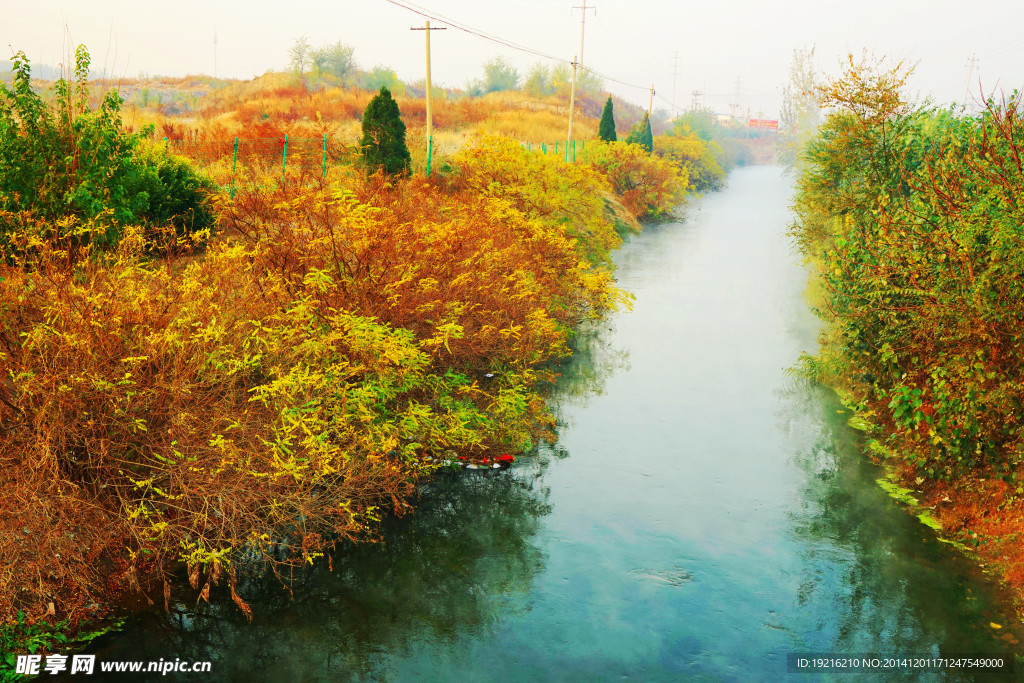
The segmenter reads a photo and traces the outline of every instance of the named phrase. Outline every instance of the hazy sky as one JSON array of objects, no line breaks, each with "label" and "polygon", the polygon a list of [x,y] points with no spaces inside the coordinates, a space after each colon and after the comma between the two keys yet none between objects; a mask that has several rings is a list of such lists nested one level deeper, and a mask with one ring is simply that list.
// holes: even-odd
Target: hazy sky
[{"label": "hazy sky", "polygon": [[[794,49],[815,46],[819,71],[836,74],[840,56],[863,49],[918,62],[912,90],[942,103],[965,100],[969,57],[977,56],[971,91],[977,93],[979,76],[986,91],[1024,87],[1024,37],[1018,32],[1024,18],[1024,2],[981,0],[969,4],[961,0],[860,0],[851,3],[826,0],[705,0],[699,3],[661,0],[587,0],[597,13],[588,12],[583,62],[603,74],[640,88],[605,82],[610,91],[645,106],[652,81],[657,93],[655,107],[689,106],[694,89],[705,91],[704,103],[725,113],[733,102],[775,119]],[[160,4],[135,0],[0,0],[0,39],[5,55],[22,48],[32,61],[57,65],[68,46],[84,43],[92,54],[94,67],[116,75],[214,73],[214,33],[217,37],[216,70],[219,76],[246,78],[286,67],[289,47],[304,34],[314,46],[340,41],[355,48],[355,59],[363,69],[385,63],[407,81],[421,79],[424,71],[424,33],[408,30],[425,19],[383,0],[277,0],[180,0]],[[418,0],[417,7],[528,48],[570,60],[579,48],[581,0]],[[483,62],[500,55],[524,72],[540,58],[450,28],[432,33],[434,83],[458,87],[481,74]],[[678,71],[673,84],[673,64],[678,52]]]}]

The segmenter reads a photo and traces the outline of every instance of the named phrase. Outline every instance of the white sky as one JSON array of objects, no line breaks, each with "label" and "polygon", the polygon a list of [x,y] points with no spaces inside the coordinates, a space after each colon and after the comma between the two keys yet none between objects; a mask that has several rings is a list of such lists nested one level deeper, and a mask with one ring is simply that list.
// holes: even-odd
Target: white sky
[{"label": "white sky", "polygon": [[[1024,88],[1024,4],[1018,0],[862,0],[841,3],[830,0],[704,0],[700,3],[656,0],[586,0],[598,13],[588,13],[583,63],[602,73],[643,88],[630,88],[606,81],[608,90],[645,106],[652,81],[657,92],[655,108],[674,100],[679,107],[689,106],[693,89],[706,91],[705,103],[723,113],[736,101],[755,115],[777,118],[781,88],[787,81],[793,50],[815,45],[819,70],[836,75],[840,56],[863,49],[919,62],[911,90],[941,103],[965,100],[969,57],[978,56],[971,92],[977,93],[979,76],[985,90]],[[116,76],[210,74],[214,72],[214,32],[217,36],[217,76],[250,78],[270,70],[284,70],[293,40],[305,34],[314,46],[340,41],[355,48],[355,59],[363,69],[385,63],[406,81],[420,80],[424,70],[424,33],[408,30],[425,19],[382,0],[216,0],[155,3],[133,0],[0,0],[0,57],[22,48],[33,62],[59,65],[67,46],[85,43],[93,57],[93,67]],[[580,0],[418,0],[419,7],[515,43],[570,60],[579,50]],[[482,63],[500,54],[524,73],[538,58],[452,29],[432,32],[433,82],[460,87],[482,74]],[[679,68],[673,87],[673,58],[677,51]]]}]

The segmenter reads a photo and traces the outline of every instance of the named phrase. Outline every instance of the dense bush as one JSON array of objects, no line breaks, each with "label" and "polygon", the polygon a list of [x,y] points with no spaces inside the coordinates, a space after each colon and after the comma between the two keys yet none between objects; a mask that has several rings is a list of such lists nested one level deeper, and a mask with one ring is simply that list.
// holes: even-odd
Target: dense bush
[{"label": "dense bush", "polygon": [[706,142],[695,136],[680,137],[667,135],[655,137],[655,150],[658,155],[670,161],[686,171],[690,184],[695,191],[701,192],[722,190],[726,181],[726,175],[715,152],[721,148],[714,142]]},{"label": "dense bush", "polygon": [[915,476],[954,480],[976,470],[988,470],[1008,480],[1020,479],[1024,448],[1024,366],[1019,362],[1024,352],[1024,238],[1024,177],[1020,163],[1024,128],[1018,99],[990,106],[979,118],[908,105],[899,95],[906,73],[897,68],[888,70],[852,62],[846,74],[825,88],[826,103],[834,108],[807,151],[799,188],[795,234],[804,252],[817,265],[824,296],[821,312],[831,325],[823,354],[809,366],[822,377],[847,388]]},{"label": "dense bush", "polygon": [[[184,270],[172,262],[149,265],[141,260],[142,241],[130,233],[119,245],[116,261],[84,257],[74,269],[66,266],[63,242],[37,242],[30,259],[0,270],[0,365],[5,369],[0,402],[0,475],[7,505],[2,527],[20,532],[0,547],[0,566],[7,575],[0,585],[0,616],[9,621],[18,609],[34,615],[50,600],[63,616],[80,616],[87,602],[104,602],[104,582],[133,581],[177,558],[186,561],[197,580],[202,568],[211,580],[230,568],[231,550],[263,556],[278,541],[301,560],[315,556],[322,535],[359,538],[373,524],[375,505],[400,505],[419,466],[411,436],[425,441],[438,432],[451,441],[465,441],[465,428],[457,416],[423,410],[415,394],[453,381],[426,373],[428,359],[408,333],[351,313],[317,310],[306,293],[289,294],[283,283],[251,267],[261,250],[219,245]],[[97,558],[114,571],[112,576],[97,572]]]},{"label": "dense bush", "polygon": [[155,150],[145,150],[141,136],[123,132],[119,111],[121,100],[115,91],[108,91],[96,112],[89,108],[89,55],[81,45],[77,51],[74,83],[61,78],[54,86],[54,105],[47,105],[32,88],[29,63],[22,52],[16,54],[13,87],[0,86],[0,238],[27,225],[56,225],[68,217],[104,228],[90,233],[95,241],[108,246],[116,241],[124,225],[173,223],[181,232],[211,227],[214,219],[207,202],[215,186],[183,163]]},{"label": "dense bush", "polygon": [[669,160],[649,153],[641,145],[622,142],[591,141],[577,158],[581,162],[588,165],[606,178],[613,190],[630,212],[639,219],[656,220],[668,217],[673,209],[684,201],[686,191],[689,185],[686,169]]},{"label": "dense bush", "polygon": [[572,240],[580,255],[596,266],[610,266],[611,252],[621,244],[621,239],[605,211],[605,197],[613,197],[611,188],[601,175],[585,165],[567,163],[560,156],[532,153],[511,139],[485,136],[479,144],[461,150],[453,159],[454,171],[448,179],[453,192],[476,193],[509,201],[515,209],[556,229]]},{"label": "dense bush", "polygon": [[[612,227],[598,225],[605,209],[602,200],[557,209],[564,176],[554,172],[536,175],[527,163],[556,164],[540,155],[507,156],[518,144],[460,157],[463,176],[447,185],[340,173],[331,181],[294,171],[283,184],[257,174],[240,180],[235,202],[223,208],[226,234],[189,262],[143,258],[149,250],[142,229],[130,225],[116,247],[101,255],[87,238],[76,247],[73,236],[14,234],[13,262],[0,265],[0,478],[7,502],[0,531],[19,531],[0,547],[0,620],[12,624],[19,610],[39,616],[52,601],[60,618],[89,616],[89,603],[105,603],[111,587],[125,588],[177,558],[188,565],[190,581],[204,594],[242,558],[280,563],[313,561],[333,541],[371,535],[383,510],[405,511],[416,482],[444,457],[480,460],[529,447],[552,428],[542,394],[553,378],[545,363],[566,354],[572,326],[619,303],[608,268],[581,255],[606,253],[617,238]],[[475,191],[471,179],[498,178],[497,158],[502,160],[508,193]],[[584,188],[607,188],[599,177],[582,167],[569,174]]]},{"label": "dense bush", "polygon": [[131,189],[138,195],[144,195],[148,201],[148,206],[142,217],[148,223],[157,225],[168,224],[173,226],[179,235],[196,232],[213,226],[216,220],[211,198],[218,190],[217,185],[209,178],[196,172],[195,167],[186,159],[166,152],[158,147],[149,146],[139,149],[136,156],[146,171],[138,175],[138,185]]},{"label": "dense bush", "polygon": [[638,145],[649,153],[653,152],[654,147],[653,142],[653,138],[650,120],[648,114],[645,112],[641,122],[630,131],[625,140],[626,143]]}]

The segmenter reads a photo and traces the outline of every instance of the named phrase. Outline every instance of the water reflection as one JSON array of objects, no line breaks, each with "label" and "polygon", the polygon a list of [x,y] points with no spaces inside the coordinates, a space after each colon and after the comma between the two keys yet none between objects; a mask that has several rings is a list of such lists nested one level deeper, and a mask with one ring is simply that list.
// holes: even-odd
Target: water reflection
[{"label": "water reflection", "polygon": [[556,406],[568,404],[582,406],[593,397],[605,394],[608,380],[617,373],[628,371],[630,367],[630,354],[628,349],[617,347],[611,342],[617,321],[615,317],[586,324],[578,329],[570,345],[572,356],[556,365],[554,369],[559,375],[555,396]]},{"label": "water reflection", "polygon": [[[951,552],[949,547],[938,541],[933,531],[893,503],[875,481],[885,473],[863,456],[858,433],[845,423],[850,414],[829,390],[795,379],[779,394],[783,404],[779,420],[794,447],[792,461],[803,474],[799,506],[791,512],[793,534],[800,549],[796,607],[817,616],[797,634],[803,651],[944,656],[969,653],[1010,655],[1019,650],[1020,627],[1004,613],[1007,597],[968,560]],[[972,675],[953,672],[946,675],[889,675],[878,680],[975,680]]]},{"label": "water reflection", "polygon": [[324,562],[295,576],[290,594],[274,576],[249,574],[239,582],[239,592],[254,608],[255,620],[250,624],[226,595],[215,596],[212,604],[194,606],[194,596],[178,595],[171,612],[155,611],[142,615],[129,628],[132,638],[114,637],[92,649],[100,660],[212,660],[213,680],[388,680],[388,673],[380,654],[402,655],[416,639],[448,644],[466,634],[485,635],[499,613],[516,613],[544,561],[533,541],[543,517],[549,513],[548,491],[540,482],[544,461],[507,472],[441,476],[426,488],[414,515],[386,521],[382,544],[346,546],[332,555],[333,571]]}]

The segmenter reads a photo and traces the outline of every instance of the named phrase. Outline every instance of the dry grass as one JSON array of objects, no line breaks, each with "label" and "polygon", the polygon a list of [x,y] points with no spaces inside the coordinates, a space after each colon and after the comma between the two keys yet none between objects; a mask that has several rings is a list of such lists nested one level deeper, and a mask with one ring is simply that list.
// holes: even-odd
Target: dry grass
[{"label": "dry grass", "polygon": [[[235,138],[321,137],[326,134],[331,140],[351,144],[360,138],[362,112],[375,93],[349,88],[334,87],[311,89],[289,74],[269,73],[250,81],[233,82],[214,90],[208,89],[196,102],[196,111],[178,115],[165,115],[152,107],[144,108],[130,101],[125,104],[125,120],[135,131],[148,124],[154,125],[157,139],[200,141],[227,140]],[[537,99],[520,92],[501,92],[482,97],[435,101],[433,105],[435,144],[441,154],[454,153],[468,137],[477,134],[496,134],[535,144],[563,140],[567,134],[567,103],[556,98]],[[426,124],[426,104],[423,98],[396,96],[411,139]],[[585,139],[596,137],[597,120],[586,112],[587,102],[581,99],[575,120],[576,138]],[[191,87],[197,84],[185,79],[182,86]],[[143,84],[132,83],[131,88],[139,89]]]}]

